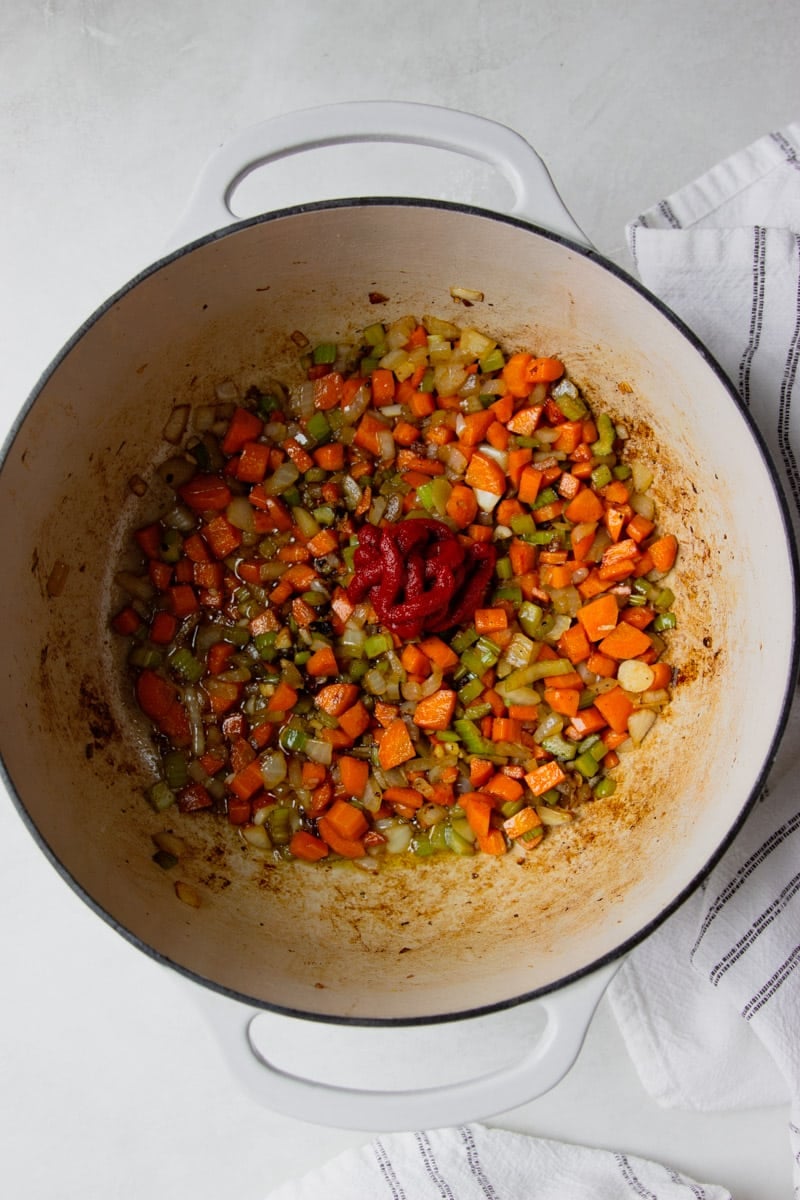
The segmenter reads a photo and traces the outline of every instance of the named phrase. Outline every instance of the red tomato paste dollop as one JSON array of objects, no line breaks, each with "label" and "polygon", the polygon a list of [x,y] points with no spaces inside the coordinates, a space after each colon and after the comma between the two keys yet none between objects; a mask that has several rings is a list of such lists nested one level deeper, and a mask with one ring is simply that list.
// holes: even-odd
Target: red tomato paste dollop
[{"label": "red tomato paste dollop", "polygon": [[355,604],[368,599],[382,624],[401,638],[414,639],[425,633],[439,633],[468,622],[483,600],[495,568],[496,550],[492,543],[463,543],[446,524],[434,519],[420,518],[400,521],[380,528],[367,524],[359,532],[354,558],[354,576],[348,588],[349,599]]}]

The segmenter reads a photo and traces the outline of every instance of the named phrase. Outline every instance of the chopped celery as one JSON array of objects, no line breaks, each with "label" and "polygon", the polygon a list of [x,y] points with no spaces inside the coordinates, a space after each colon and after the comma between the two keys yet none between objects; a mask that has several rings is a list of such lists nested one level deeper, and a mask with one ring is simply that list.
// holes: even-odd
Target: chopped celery
[{"label": "chopped celery", "polygon": [[479,364],[481,371],[485,374],[489,374],[501,370],[505,364],[505,359],[503,353],[498,347],[491,350],[483,357],[479,359]]},{"label": "chopped celery", "polygon": [[419,833],[412,839],[411,846],[413,853],[419,857],[427,857],[434,853],[436,849],[432,844],[428,829]]},{"label": "chopped celery", "polygon": [[666,612],[658,614],[653,623],[653,629],[657,632],[661,632],[677,628],[677,619],[674,613],[670,612]]},{"label": "chopped celery", "polygon": [[598,433],[598,439],[591,447],[593,454],[599,457],[606,456],[612,453],[616,432],[614,425],[610,418],[607,414],[603,413],[597,417],[596,422]]},{"label": "chopped celery", "polygon": [[484,702],[479,704],[470,706],[465,709],[464,718],[471,720],[478,720],[492,713],[492,705],[488,702]]},{"label": "chopped celery", "polygon": [[525,633],[530,637],[534,638],[539,631],[544,614],[543,608],[531,601],[526,601],[520,607],[517,614],[520,625]]},{"label": "chopped celery", "polygon": [[606,464],[596,467],[591,473],[591,481],[594,488],[599,490],[612,482],[612,474],[610,469]]},{"label": "chopped celery", "polygon": [[515,513],[511,518],[510,524],[513,532],[518,535],[522,536],[536,532],[536,525],[533,517],[528,513]]},{"label": "chopped celery", "polygon": [[520,587],[506,587],[498,588],[494,593],[492,597],[492,604],[502,601],[509,601],[516,605],[521,604],[523,597],[522,591]]},{"label": "chopped celery", "polygon": [[566,391],[560,394],[554,391],[553,395],[556,405],[564,416],[569,421],[577,421],[582,420],[589,414],[589,409],[579,394],[572,395]]},{"label": "chopped celery", "polygon": [[147,791],[147,798],[149,802],[156,811],[163,811],[170,807],[174,802],[175,796],[172,790],[165,781],[162,780],[151,786]]},{"label": "chopped celery", "polygon": [[265,632],[256,635],[254,638],[254,644],[261,660],[267,662],[271,662],[277,657],[278,651],[276,647],[277,632]]},{"label": "chopped celery", "polygon": [[134,647],[128,656],[128,661],[132,666],[151,669],[159,667],[163,660],[163,652],[156,647],[143,645]]},{"label": "chopped celery", "polygon": [[598,773],[599,765],[597,760],[590,749],[574,759],[572,766],[582,775],[587,779],[590,779]]},{"label": "chopped celery", "polygon": [[632,474],[632,468],[626,463],[617,464],[613,469],[613,475],[616,480],[624,481],[630,478]]},{"label": "chopped celery", "polygon": [[174,791],[184,786],[188,781],[188,764],[184,752],[177,750],[166,753],[162,760],[164,778],[169,788]]},{"label": "chopped celery", "polygon": [[451,824],[445,825],[445,837],[448,847],[457,854],[462,855],[470,855],[474,853],[474,846],[464,835]]},{"label": "chopped celery", "polygon": [[331,343],[322,343],[314,347],[312,357],[315,365],[328,365],[332,364],[336,361],[337,353],[337,348],[335,344]]},{"label": "chopped celery", "polygon": [[616,781],[609,776],[605,776],[596,783],[593,788],[593,794],[596,799],[601,799],[609,797],[614,794],[616,787]]},{"label": "chopped celery", "polygon": [[510,580],[513,576],[513,569],[509,556],[505,556],[497,559],[495,566],[495,573],[498,579],[504,581]]},{"label": "chopped celery", "polygon": [[470,646],[474,644],[478,639],[478,635],[473,626],[469,626],[455,634],[451,640],[450,644],[453,651],[459,655]]},{"label": "chopped celery", "polygon": [[453,726],[455,731],[459,736],[465,749],[468,754],[483,755],[491,750],[491,745],[483,736],[477,726],[471,719],[462,718],[454,721]]},{"label": "chopped celery", "polygon": [[546,487],[537,495],[536,499],[532,505],[534,511],[555,503],[558,499],[558,493],[551,487]]},{"label": "chopped celery", "polygon": [[380,346],[385,342],[386,334],[383,324],[376,322],[366,327],[363,332],[364,341],[371,346]]},{"label": "chopped celery", "polygon": [[655,609],[659,612],[665,612],[670,610],[675,598],[674,594],[670,588],[662,588],[655,596],[652,602]]},{"label": "chopped celery", "polygon": [[329,422],[324,413],[313,413],[308,419],[306,423],[306,432],[309,438],[313,438],[315,442],[320,443],[327,442],[331,436],[332,430]]},{"label": "chopped celery", "polygon": [[168,528],[164,530],[160,538],[159,545],[159,556],[163,562],[173,564],[178,562],[182,555],[183,549],[183,539],[180,533],[177,529]]},{"label": "chopped celery", "polygon": [[562,761],[570,761],[574,759],[577,753],[575,744],[562,737],[558,734],[554,734],[544,738],[541,744],[543,748],[554,757]]},{"label": "chopped celery", "polygon": [[205,668],[202,662],[194,656],[186,646],[175,650],[168,655],[168,664],[173,671],[183,679],[190,683],[195,683],[199,681],[205,672]]},{"label": "chopped celery", "polygon": [[485,691],[481,678],[473,677],[458,690],[458,698],[463,705],[468,705]]},{"label": "chopped celery", "polygon": [[330,505],[323,505],[314,509],[312,514],[317,522],[323,526],[330,526],[336,521],[336,513]]},{"label": "chopped celery", "polygon": [[385,653],[393,648],[393,642],[391,638],[388,634],[378,634],[367,637],[364,643],[364,651],[368,659],[375,658]]},{"label": "chopped celery", "polygon": [[302,751],[306,746],[308,739],[308,733],[298,720],[292,718],[288,724],[281,729],[278,740],[280,747],[284,750],[293,750]]}]

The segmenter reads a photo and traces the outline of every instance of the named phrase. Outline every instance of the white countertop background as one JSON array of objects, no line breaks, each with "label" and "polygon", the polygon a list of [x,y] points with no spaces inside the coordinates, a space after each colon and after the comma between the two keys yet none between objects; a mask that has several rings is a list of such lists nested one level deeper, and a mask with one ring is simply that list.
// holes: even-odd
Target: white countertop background
[{"label": "white countertop background", "polygon": [[[85,316],[164,250],[204,161],[219,143],[244,126],[293,109],[346,100],[407,99],[460,108],[500,121],[519,131],[543,156],[572,214],[599,251],[627,268],[624,222],[740,147],[798,116],[797,5],[781,0],[759,7],[739,0],[621,0],[381,2],[326,0],[5,0],[0,11],[0,432],[4,436],[41,372]],[[258,1200],[278,1184],[373,1135],[312,1125],[271,1113],[244,1094],[208,1031],[190,986],[137,951],[94,915],[51,868],[0,788],[0,1194],[14,1200],[171,1198]],[[658,1108],[643,1092],[606,1003],[601,1002],[577,1063],[547,1096],[490,1120],[504,1128],[656,1158],[702,1181],[725,1184],[738,1200],[775,1200],[792,1192],[784,1109],[702,1114]],[[296,166],[275,173],[239,196],[252,210],[367,191],[361,175],[339,158],[320,169]],[[438,173],[424,162],[423,177],[404,159],[409,176],[380,181],[379,191],[485,200],[487,184],[464,198],[462,176],[446,162]]]}]

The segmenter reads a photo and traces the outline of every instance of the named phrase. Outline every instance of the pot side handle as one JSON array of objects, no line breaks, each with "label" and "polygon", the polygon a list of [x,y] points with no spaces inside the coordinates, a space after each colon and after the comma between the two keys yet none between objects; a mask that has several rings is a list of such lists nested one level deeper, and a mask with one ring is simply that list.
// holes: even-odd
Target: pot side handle
[{"label": "pot side handle", "polygon": [[442,1086],[391,1092],[334,1085],[301,1077],[274,1066],[255,1048],[250,1027],[260,1011],[201,986],[201,1006],[239,1083],[259,1102],[269,1109],[305,1122],[344,1129],[372,1131],[397,1131],[441,1127],[482,1120],[539,1098],[561,1081],[576,1060],[596,1007],[620,963],[608,964],[553,993],[529,1002],[544,1008],[546,1023],[541,1036],[511,1064],[478,1077]]},{"label": "pot side handle", "polygon": [[371,142],[397,142],[453,151],[491,165],[508,181],[515,197],[509,213],[587,246],[589,242],[565,206],[541,158],[521,135],[500,123],[465,112],[413,102],[378,101],[341,103],[296,111],[244,128],[222,144],[203,167],[178,228],[174,229],[171,244],[174,249],[229,225],[236,220],[230,201],[238,184],[252,171],[289,156],[327,146]]}]

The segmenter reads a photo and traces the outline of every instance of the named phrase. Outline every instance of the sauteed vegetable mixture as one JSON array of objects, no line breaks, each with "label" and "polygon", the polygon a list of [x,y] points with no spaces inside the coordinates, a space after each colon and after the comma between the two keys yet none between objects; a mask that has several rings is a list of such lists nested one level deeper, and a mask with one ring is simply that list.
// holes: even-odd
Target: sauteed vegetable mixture
[{"label": "sauteed vegetable mixture", "polygon": [[295,334],[306,379],[292,388],[276,383],[240,395],[231,382],[218,386],[215,404],[175,411],[165,434],[180,447],[159,470],[175,491],[174,503],[161,518],[134,533],[145,567],[117,577],[130,596],[111,624],[127,639],[138,704],[153,724],[163,775],[147,792],[154,808],[213,814],[238,826],[245,841],[276,859],[351,860],[372,869],[394,854],[529,854],[550,828],[574,820],[583,804],[611,796],[619,755],[639,746],[670,696],[673,671],[664,659],[665,635],[675,624],[672,590],[663,581],[676,560],[677,538],[657,525],[648,466],[625,458],[626,431],[590,407],[558,358],[505,352],[483,332],[433,317],[407,316],[389,325],[371,323],[358,346],[315,345]]}]

